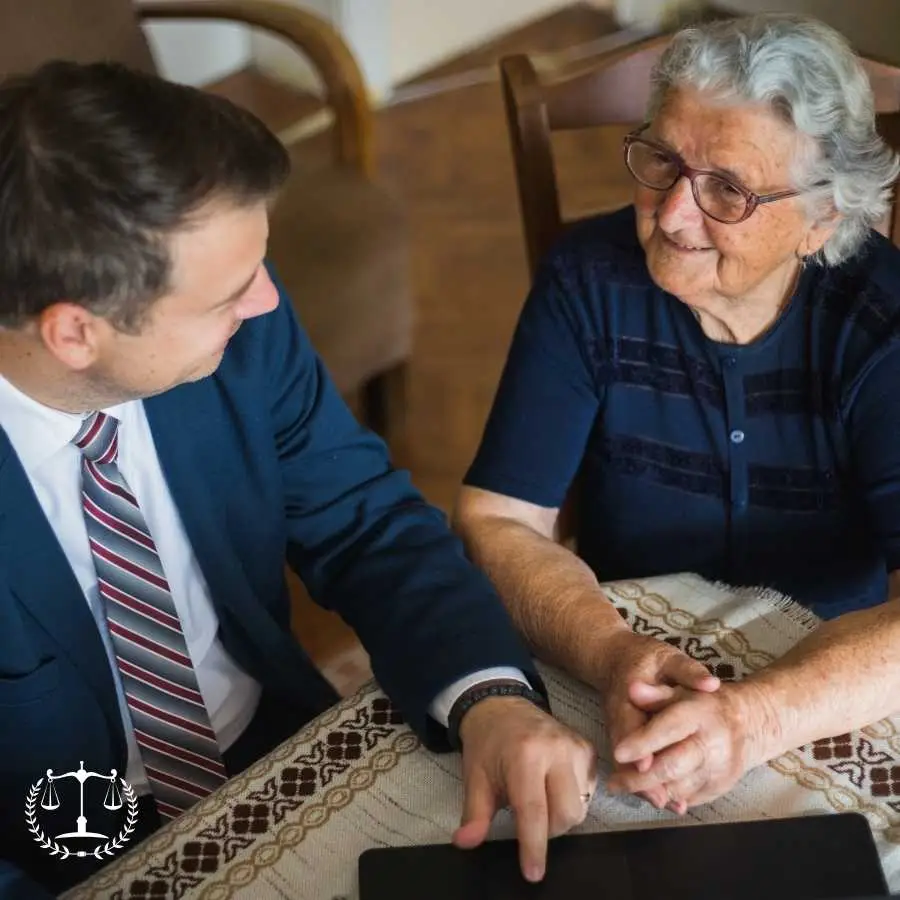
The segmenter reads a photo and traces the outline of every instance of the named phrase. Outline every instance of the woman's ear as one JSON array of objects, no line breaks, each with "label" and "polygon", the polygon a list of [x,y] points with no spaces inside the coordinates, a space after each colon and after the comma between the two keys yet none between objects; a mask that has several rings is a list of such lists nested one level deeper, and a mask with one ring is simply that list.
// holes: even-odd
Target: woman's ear
[{"label": "woman's ear", "polygon": [[830,211],[825,211],[809,228],[797,248],[797,255],[799,259],[804,259],[817,253],[834,233],[843,217],[832,207]]},{"label": "woman's ear", "polygon": [[100,320],[91,312],[78,304],[67,301],[62,301],[53,304],[43,310],[38,317],[37,328],[41,339],[48,351],[63,364],[72,370],[81,371],[92,365],[98,357],[100,337],[98,326]]}]

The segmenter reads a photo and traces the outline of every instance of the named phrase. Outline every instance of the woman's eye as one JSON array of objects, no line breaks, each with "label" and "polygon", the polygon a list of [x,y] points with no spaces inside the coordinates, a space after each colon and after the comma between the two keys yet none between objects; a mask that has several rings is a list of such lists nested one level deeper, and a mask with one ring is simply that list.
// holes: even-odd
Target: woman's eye
[{"label": "woman's eye", "polygon": [[743,197],[743,193],[733,185],[728,182],[719,180],[717,179],[714,183],[716,189],[724,199],[735,199]]}]

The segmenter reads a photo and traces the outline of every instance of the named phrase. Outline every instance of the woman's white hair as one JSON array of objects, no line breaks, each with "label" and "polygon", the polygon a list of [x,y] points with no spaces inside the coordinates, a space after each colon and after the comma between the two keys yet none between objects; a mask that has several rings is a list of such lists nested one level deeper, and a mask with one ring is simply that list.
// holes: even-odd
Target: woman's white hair
[{"label": "woman's white hair", "polygon": [[688,27],[678,32],[653,70],[648,119],[656,115],[671,88],[688,87],[709,93],[726,102],[767,104],[777,116],[811,139],[814,151],[798,162],[794,186],[805,191],[824,181],[828,186],[810,191],[813,220],[836,211],[841,215],[837,228],[816,256],[821,263],[834,266],[856,254],[866,240],[869,230],[889,210],[891,187],[900,172],[898,157],[876,133],[873,93],[866,72],[842,35],[810,16],[770,13]]}]

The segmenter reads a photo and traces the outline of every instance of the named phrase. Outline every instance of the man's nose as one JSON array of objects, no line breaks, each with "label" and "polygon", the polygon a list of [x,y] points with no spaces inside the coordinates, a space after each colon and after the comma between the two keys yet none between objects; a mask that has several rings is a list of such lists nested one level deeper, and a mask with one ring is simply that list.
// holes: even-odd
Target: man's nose
[{"label": "man's nose", "polygon": [[278,306],[279,300],[278,291],[265,267],[261,266],[257,276],[251,286],[241,299],[235,311],[239,319],[246,320],[272,311]]}]

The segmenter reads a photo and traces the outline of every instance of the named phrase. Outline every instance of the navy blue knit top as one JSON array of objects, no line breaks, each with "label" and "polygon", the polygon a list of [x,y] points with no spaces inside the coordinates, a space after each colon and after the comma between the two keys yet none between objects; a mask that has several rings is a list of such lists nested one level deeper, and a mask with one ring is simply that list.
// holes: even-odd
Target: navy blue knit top
[{"label": "navy blue knit top", "polygon": [[479,452],[465,483],[548,507],[558,507],[578,474],[578,551],[602,581],[689,570],[734,584],[766,585],[787,593],[825,618],[885,601],[888,573],[900,565],[900,251],[873,232],[862,253],[838,268],[807,267],[779,320],[761,337],[749,345],[721,344],[707,338],[688,307],[652,283],[636,236],[633,208],[583,222],[570,231],[544,263],[525,304]]}]

